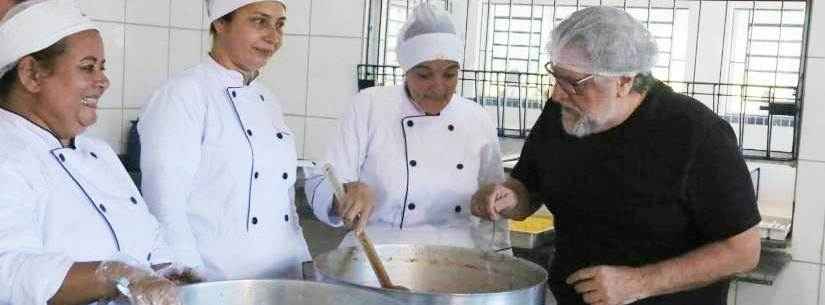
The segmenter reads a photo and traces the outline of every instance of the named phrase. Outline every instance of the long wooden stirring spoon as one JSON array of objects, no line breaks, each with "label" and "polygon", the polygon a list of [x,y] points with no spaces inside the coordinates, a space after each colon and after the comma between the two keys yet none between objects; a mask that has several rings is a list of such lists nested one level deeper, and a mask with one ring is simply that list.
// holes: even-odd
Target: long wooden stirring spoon
[{"label": "long wooden stirring spoon", "polygon": [[[363,250],[366,255],[371,266],[382,288],[388,289],[409,290],[408,288],[401,286],[394,285],[390,279],[383,264],[365,230],[355,233]],[[325,176],[332,185],[335,191],[334,195],[339,202],[343,202],[345,199],[345,190],[335,174],[332,165],[328,163],[324,165],[323,170]]]}]

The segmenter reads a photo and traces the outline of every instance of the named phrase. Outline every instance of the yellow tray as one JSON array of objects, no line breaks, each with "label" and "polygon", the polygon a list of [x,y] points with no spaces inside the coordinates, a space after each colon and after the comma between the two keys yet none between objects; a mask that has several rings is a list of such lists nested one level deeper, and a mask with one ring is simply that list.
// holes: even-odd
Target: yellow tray
[{"label": "yellow tray", "polygon": [[533,234],[537,234],[553,230],[554,226],[554,220],[552,216],[538,215],[534,215],[527,218],[523,221],[510,221],[510,230],[514,232],[526,233]]}]

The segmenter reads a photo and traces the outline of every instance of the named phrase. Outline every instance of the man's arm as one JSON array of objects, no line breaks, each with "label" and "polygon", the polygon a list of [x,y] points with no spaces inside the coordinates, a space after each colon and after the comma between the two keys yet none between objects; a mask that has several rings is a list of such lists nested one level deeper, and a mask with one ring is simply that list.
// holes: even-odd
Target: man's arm
[{"label": "man's arm", "polygon": [[619,266],[597,266],[581,269],[570,276],[566,281],[580,293],[588,304],[618,305],[630,303],[645,298],[703,287],[713,283],[753,269],[758,264],[761,248],[759,234],[755,226],[745,231],[729,238],[702,246],[681,256],[636,268]]},{"label": "man's arm", "polygon": [[756,267],[760,258],[761,244],[759,232],[755,226],[746,231],[724,240],[706,245],[679,257],[639,268],[646,288],[644,296],[653,296],[671,293],[705,286],[740,273],[748,272]]}]

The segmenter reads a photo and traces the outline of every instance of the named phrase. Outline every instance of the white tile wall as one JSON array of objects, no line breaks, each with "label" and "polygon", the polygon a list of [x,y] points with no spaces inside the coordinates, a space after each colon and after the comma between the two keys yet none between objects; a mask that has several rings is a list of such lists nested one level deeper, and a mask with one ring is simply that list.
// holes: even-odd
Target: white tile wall
[{"label": "white tile wall", "polygon": [[741,282],[737,284],[736,299],[736,305],[802,305],[817,304],[818,298],[820,270],[820,265],[814,264],[795,262],[791,262],[782,272],[772,286],[767,286]]},{"label": "white tile wall", "polygon": [[125,18],[125,12],[126,0],[108,0],[104,1],[96,0],[80,0],[79,3],[82,10],[88,15],[96,19],[117,22],[123,22]]},{"label": "white tile wall", "polygon": [[809,44],[809,56],[814,57],[825,58],[825,1],[821,0],[816,0],[812,2],[813,9],[811,19],[810,37]]},{"label": "white tile wall", "polygon": [[278,95],[284,105],[284,112],[289,114],[302,115],[306,114],[307,81],[308,45],[308,37],[297,35],[287,35],[284,40],[284,44],[279,52],[273,58],[263,71],[261,76],[261,80],[270,89]]},{"label": "white tile wall", "polygon": [[124,47],[125,39],[124,26],[122,23],[104,22],[96,22],[97,26],[99,27],[104,44],[106,60],[106,74],[110,81],[110,86],[101,99],[99,106],[101,108],[123,108],[123,99],[124,57]]},{"label": "white tile wall", "polygon": [[823,130],[825,130],[825,112],[825,85],[825,58],[809,58],[807,65],[806,84],[804,88],[804,103],[800,144],[800,158],[806,160],[812,160],[825,161],[825,139],[822,135]]},{"label": "white tile wall", "polygon": [[138,108],[142,106],[154,90],[159,87],[168,76],[169,65],[168,61],[169,51],[169,28],[133,25],[127,24],[126,28],[125,77],[124,81],[125,99],[124,104],[129,108]]},{"label": "white tile wall", "polygon": [[792,249],[793,259],[803,261],[817,263],[821,262],[821,255],[823,235],[823,222],[825,222],[825,188],[822,187],[822,183],[825,179],[825,163],[820,162],[800,161],[798,165],[798,178],[795,210],[794,215]]},{"label": "white tile wall", "polygon": [[[285,32],[288,34],[298,34],[307,35],[310,31],[310,16],[312,3],[318,1],[290,1],[289,7],[287,9],[287,20]],[[324,1],[324,3],[332,3],[343,2],[345,1]]]},{"label": "white tile wall", "polygon": [[113,150],[118,151],[122,149],[123,143],[122,129],[124,109],[99,109],[97,113],[97,122],[84,133],[105,141],[111,146]]},{"label": "white tile wall", "polygon": [[820,292],[819,301],[818,305],[825,305],[825,297],[823,297],[823,293],[825,293],[825,266],[820,265],[820,277],[819,281],[820,287]]},{"label": "white tile wall", "polygon": [[337,135],[338,120],[321,118],[308,117],[306,120],[306,125],[304,151],[304,158],[318,160],[324,157],[325,150],[328,145]]},{"label": "white tile wall", "polygon": [[202,55],[201,53],[202,60],[204,60],[208,57],[212,47],[212,37],[208,29],[202,31],[201,36],[201,46],[203,50]]},{"label": "white tile wall", "polygon": [[357,92],[356,67],[360,60],[362,39],[350,38],[320,37],[310,37],[309,68],[308,115],[335,118],[339,117],[352,96]]},{"label": "white tile wall", "polygon": [[361,38],[363,34],[363,29],[365,5],[365,0],[349,0],[347,1],[312,1],[313,14],[312,23],[312,29],[311,34],[316,35],[340,36]]},{"label": "white tile wall", "polygon": [[[159,26],[168,27],[170,23],[170,0],[126,0],[126,21],[130,23],[135,23]],[[176,16],[176,20],[180,18],[180,16]]]},{"label": "white tile wall", "polygon": [[202,28],[205,2],[204,0],[173,0],[171,2],[170,13],[172,17],[170,21],[171,26],[185,28],[200,30]]},{"label": "white tile wall", "polygon": [[285,120],[287,125],[292,131],[296,140],[296,148],[299,158],[303,157],[305,135],[306,119],[304,116],[298,116],[286,115]]},{"label": "white tile wall", "polygon": [[169,52],[169,76],[174,75],[188,68],[196,65],[200,63],[202,58],[201,54],[205,53],[202,48],[202,30],[178,29],[172,29],[170,33],[170,49],[175,51]]},{"label": "white tile wall", "polygon": [[204,4],[202,7],[202,11],[201,16],[202,14],[202,20],[201,29],[209,31],[208,30],[210,29],[210,25],[208,13],[208,9],[206,5]]}]

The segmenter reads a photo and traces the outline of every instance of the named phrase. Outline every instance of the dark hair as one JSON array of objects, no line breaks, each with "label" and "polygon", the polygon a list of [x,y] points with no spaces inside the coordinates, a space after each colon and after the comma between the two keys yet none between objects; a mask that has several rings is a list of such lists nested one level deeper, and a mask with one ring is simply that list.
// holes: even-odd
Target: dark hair
[{"label": "dark hair", "polygon": [[[31,56],[40,63],[41,63],[44,68],[50,71],[54,68],[57,57],[65,53],[68,47],[65,38],[44,49],[28,55],[26,56]],[[7,98],[17,81],[18,69],[19,62],[11,69],[4,74],[0,79],[0,104]]]},{"label": "dark hair", "polygon": [[649,72],[643,72],[645,73],[640,73],[635,76],[633,82],[632,89],[630,89],[639,93],[646,93],[650,89],[656,84],[658,80]]},{"label": "dark hair", "polygon": [[[221,17],[214,21],[223,21],[227,23],[230,23],[233,19],[235,15],[235,11],[233,11]],[[213,22],[210,26],[210,34],[214,37],[217,33],[217,31],[215,27]]]}]

